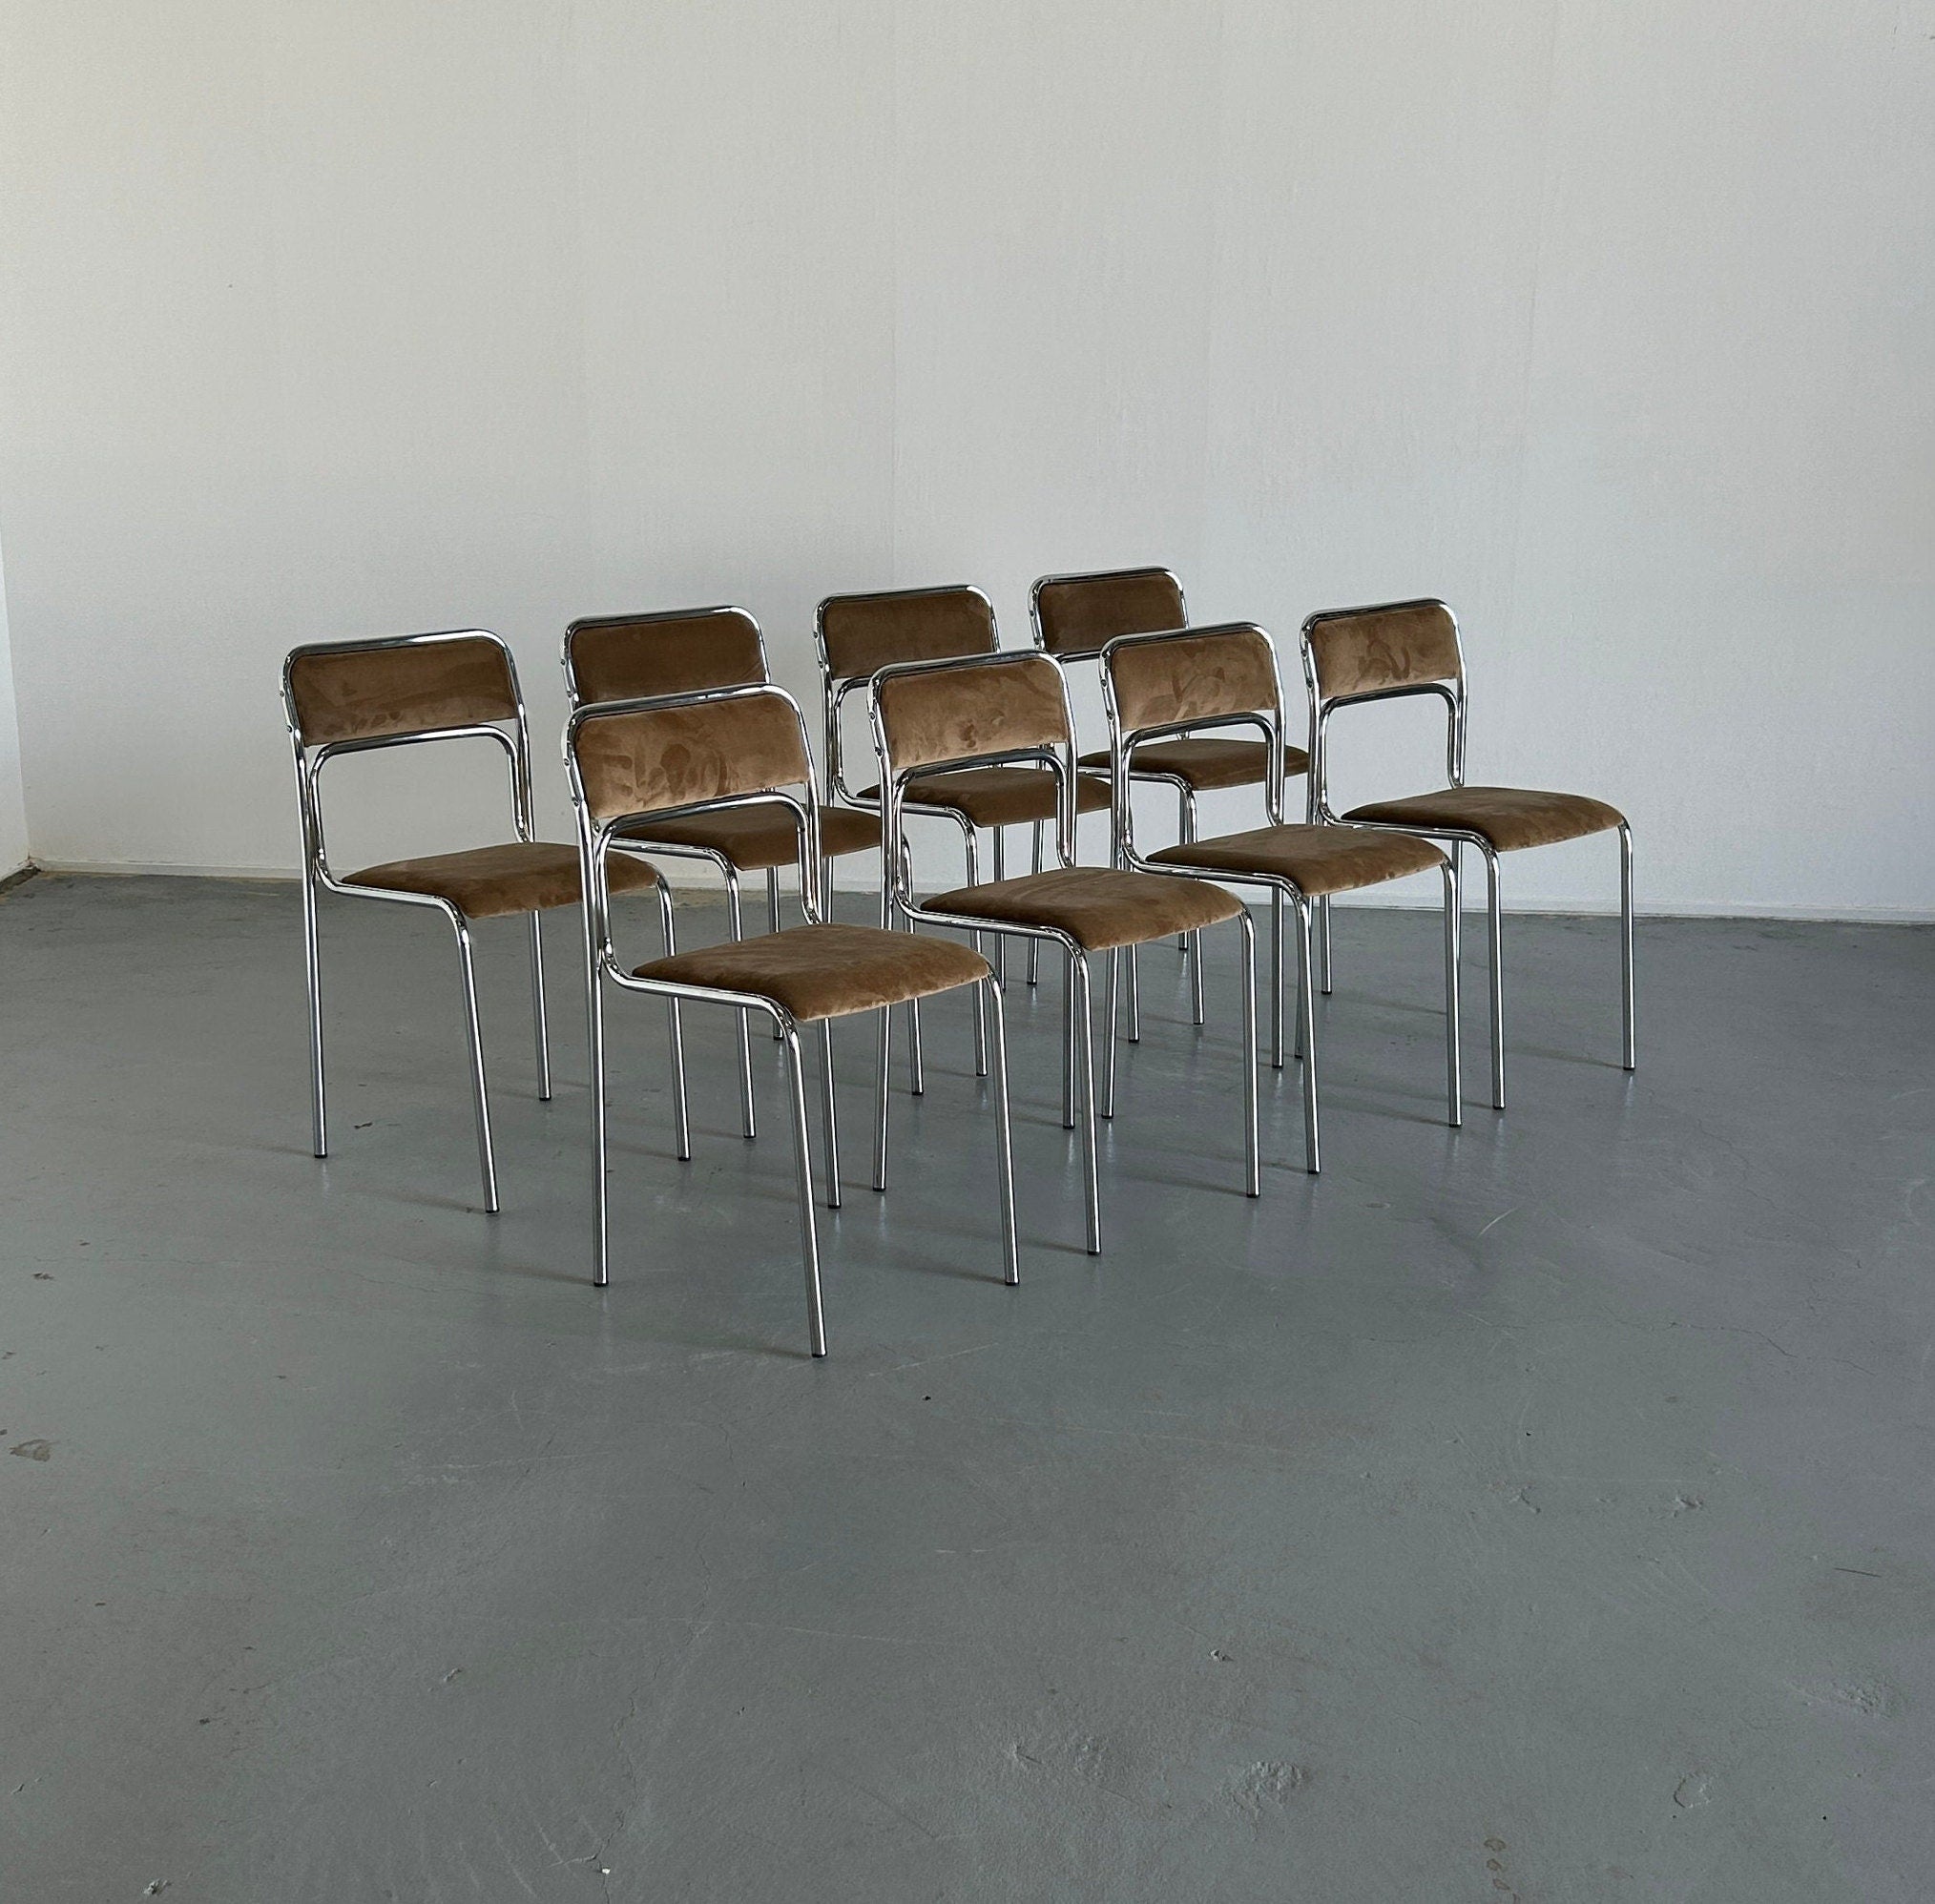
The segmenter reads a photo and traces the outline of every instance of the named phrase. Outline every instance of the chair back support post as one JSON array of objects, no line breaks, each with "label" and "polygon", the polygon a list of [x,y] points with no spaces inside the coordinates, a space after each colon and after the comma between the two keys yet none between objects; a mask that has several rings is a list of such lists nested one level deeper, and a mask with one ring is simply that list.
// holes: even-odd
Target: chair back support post
[{"label": "chair back support post", "polygon": [[884,851],[900,903],[912,904],[910,875],[905,845],[905,804],[908,787],[925,773],[1018,765],[1042,765],[1056,777],[1056,854],[1063,868],[1075,865],[1076,823],[1073,724],[1065,673],[1053,656],[1031,651],[896,664],[880,669],[868,681],[868,711],[884,792]]},{"label": "chair back support post", "polygon": [[1442,699],[1446,712],[1446,775],[1451,787],[1464,785],[1469,692],[1458,619],[1447,604],[1434,597],[1415,599],[1315,612],[1302,623],[1300,646],[1310,708],[1307,782],[1308,814],[1311,821],[1334,821],[1328,792],[1328,732],[1331,716],[1341,709],[1424,695]]},{"label": "chair back support post", "polygon": [[848,695],[866,688],[880,669],[900,664],[984,655],[997,652],[1000,637],[992,603],[984,591],[972,585],[959,584],[824,597],[815,611],[814,635],[822,680],[823,736],[829,788],[834,797],[851,805],[861,803],[846,782],[841,716]]},{"label": "chair back support post", "polygon": [[534,812],[528,717],[510,650],[490,631],[469,629],[348,642],[306,644],[290,651],[282,668],[282,699],[294,757],[306,874],[334,886],[327,863],[320,785],[323,766],[340,755],[462,738],[487,738],[506,752],[513,822],[520,841],[533,838]]},{"label": "chair back support post", "polygon": [[1266,631],[1255,623],[1228,623],[1198,629],[1123,635],[1109,641],[1101,651],[1101,681],[1110,732],[1112,789],[1117,836],[1127,856],[1134,857],[1133,816],[1128,769],[1135,747],[1143,742],[1236,727],[1259,730],[1266,749],[1264,786],[1266,812],[1272,824],[1281,824],[1285,778],[1281,681],[1274,645]]}]

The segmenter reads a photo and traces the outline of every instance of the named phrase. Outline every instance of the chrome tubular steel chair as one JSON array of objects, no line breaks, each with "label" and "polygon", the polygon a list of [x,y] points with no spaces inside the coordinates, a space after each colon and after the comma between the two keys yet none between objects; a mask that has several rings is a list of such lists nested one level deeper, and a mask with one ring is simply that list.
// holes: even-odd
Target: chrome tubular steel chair
[{"label": "chrome tubular steel chair", "polygon": [[[771,679],[761,630],[752,614],[740,607],[721,606],[691,610],[583,618],[573,622],[565,634],[562,658],[570,707],[770,683]],[[795,865],[799,847],[788,803],[777,799],[649,824],[633,836],[659,858],[690,857],[715,865],[725,884],[730,934],[735,941],[744,936],[740,898],[740,875],[764,872],[769,932],[780,930],[780,869]],[[827,860],[879,847],[879,816],[830,805],[820,812],[820,839]],[[756,1135],[749,1016],[741,1013],[739,1024],[741,1122],[747,1139]],[[822,890],[831,893],[830,870],[822,866]]]},{"label": "chrome tubular steel chair", "polygon": [[[818,1023],[828,1206],[839,1209],[841,1196],[830,1024],[832,1019],[875,1010],[885,1027],[891,1006],[963,986],[975,986],[987,1001],[992,1031],[995,1124],[1005,1282],[1018,1282],[1001,995],[986,959],[960,943],[823,921],[821,805],[802,716],[792,697],[777,687],[758,686],[656,699],[585,706],[571,716],[564,740],[577,817],[593,972],[589,996],[594,1173],[594,1284],[609,1282],[602,986],[680,1001],[707,1002],[768,1015],[780,1030],[788,1066],[811,1352],[825,1355],[800,1030]],[[612,942],[609,899],[614,845],[639,823],[776,801],[783,803],[793,820],[805,924],[659,959],[625,972]]]},{"label": "chrome tubular steel chair", "polygon": [[[1000,645],[993,606],[978,588],[955,585],[828,597],[819,605],[814,631],[822,669],[826,758],[831,792],[838,800],[878,811],[883,797],[879,784],[855,791],[847,782],[842,742],[842,713],[848,696],[865,687],[874,673],[887,665],[994,653]],[[1041,870],[1042,822],[1056,817],[1055,784],[1036,767],[1007,765],[962,772],[924,774],[904,801],[905,814],[948,819],[961,829],[968,883],[979,881],[978,834],[990,834],[993,878],[1005,878],[1005,829],[1011,825],[1033,825],[1033,866]],[[1079,812],[1106,812],[1109,793],[1100,781],[1087,780],[1076,791]],[[976,1014],[976,1070],[985,1074],[985,1033]],[[921,1087],[917,1024],[910,1055],[917,1093]]]},{"label": "chrome tubular steel chair", "polygon": [[[1177,576],[1163,567],[1041,576],[1031,585],[1030,614],[1036,645],[1062,661],[1098,659],[1103,647],[1117,636],[1179,630],[1189,625],[1183,590]],[[1130,782],[1173,788],[1178,802],[1178,839],[1184,845],[1197,838],[1197,796],[1205,792],[1263,785],[1270,768],[1262,742],[1246,736],[1214,734],[1178,735],[1146,744],[1128,761]],[[1181,946],[1191,964],[1192,1005],[1196,1024],[1204,1023],[1203,981],[1194,943],[1185,938]],[[1139,1035],[1136,958],[1130,953],[1127,1032],[1132,1041]],[[1285,743],[1282,768],[1287,776],[1304,774],[1308,762],[1303,748]],[[1080,768],[1105,775],[1111,772],[1111,751],[1104,749],[1080,755]]]},{"label": "chrome tubular steel chair", "polygon": [[[1117,638],[1102,651],[1102,680],[1110,722],[1117,834],[1127,866],[1174,871],[1266,887],[1272,898],[1272,1063],[1283,1066],[1284,917],[1286,903],[1296,906],[1299,930],[1299,1044],[1303,1063],[1306,1164],[1312,1174],[1320,1170],[1317,1068],[1314,1031],[1312,907],[1319,899],[1436,868],[1443,874],[1448,1123],[1461,1124],[1458,969],[1460,920],[1456,868],[1426,840],[1384,835],[1366,827],[1284,823],[1281,686],[1273,645],[1263,630],[1248,623],[1191,631]],[[1268,771],[1264,785],[1268,826],[1140,854],[1134,844],[1127,766],[1143,747],[1187,730],[1258,728]]]},{"label": "chrome tubular steel chair", "polygon": [[1357,806],[1342,817],[1345,822],[1447,841],[1455,863],[1467,843],[1480,851],[1487,866],[1492,1104],[1505,1108],[1500,856],[1508,852],[1614,831],[1619,838],[1621,895],[1622,1065],[1629,1072],[1635,1066],[1633,844],[1629,822],[1617,809],[1589,797],[1521,788],[1466,785],[1467,684],[1457,620],[1447,605],[1434,598],[1319,612],[1308,617],[1302,627],[1302,654],[1311,705],[1309,794],[1312,818],[1331,819],[1327,785],[1327,723],[1337,709],[1422,694],[1438,696],[1447,709],[1447,786],[1438,791]]},{"label": "chrome tubular steel chair", "polygon": [[[328,1154],[317,904],[319,891],[436,909],[455,934],[462,981],[485,1208],[499,1209],[472,961],[470,922],[483,918],[528,915],[539,1098],[551,1098],[540,913],[578,903],[581,892],[575,849],[533,839],[528,726],[511,654],[499,636],[471,630],[297,647],[283,663],[282,693],[294,757],[302,846],[302,912],[309,1014],[310,1077],[314,1155]],[[391,862],[339,876],[327,862],[319,791],[322,769],[342,754],[470,736],[500,744],[508,757],[515,838],[510,842]],[[653,867],[635,859],[616,882],[625,889],[658,886],[669,945],[670,903]]]},{"label": "chrome tubular steel chair", "polygon": [[[1095,1086],[1088,958],[1234,920],[1239,921],[1243,999],[1242,1075],[1246,1144],[1246,1194],[1259,1194],[1253,926],[1246,907],[1219,887],[1196,879],[1075,865],[1076,797],[1072,719],[1061,667],[1047,654],[1023,652],[887,666],[875,675],[868,702],[887,804],[886,835],[899,911],[910,921],[1018,936],[1059,946],[1066,962],[1073,1064],[1064,1063],[1064,1122],[1072,1128],[1076,1094],[1081,1101],[1088,1251],[1100,1252]],[[901,843],[908,790],[938,767],[959,774],[1009,771],[1042,775],[1053,786],[1057,868],[962,887],[920,904],[913,893]],[[1112,1115],[1114,1045],[1111,1039],[1100,1115]],[[885,1128],[882,1124],[876,1152],[877,1180],[884,1180]]]}]

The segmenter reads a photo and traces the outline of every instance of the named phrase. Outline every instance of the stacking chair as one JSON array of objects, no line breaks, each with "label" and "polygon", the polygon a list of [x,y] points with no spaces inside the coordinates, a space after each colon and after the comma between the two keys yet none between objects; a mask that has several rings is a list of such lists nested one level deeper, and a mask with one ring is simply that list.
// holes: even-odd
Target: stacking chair
[{"label": "stacking chair", "polygon": [[[692,610],[585,618],[572,622],[565,635],[562,659],[570,707],[770,683],[762,631],[749,611],[721,606]],[[641,843],[661,859],[682,857],[703,860],[717,867],[725,884],[731,938],[743,938],[740,875],[765,874],[768,929],[776,933],[780,927],[780,870],[797,863],[798,845],[791,809],[785,801],[776,799],[645,824],[619,847]],[[828,859],[875,849],[881,839],[879,816],[828,805],[820,812],[820,845]],[[741,1122],[748,1140],[757,1134],[748,1014],[739,1020]],[[830,873],[822,867],[822,890],[831,893]]]},{"label": "stacking chair", "polygon": [[[830,1021],[864,1011],[879,1012],[884,1045],[890,1006],[966,985],[986,1001],[992,1034],[995,1125],[1005,1282],[1018,1282],[1001,994],[987,960],[961,942],[824,921],[822,814],[803,718],[792,697],[774,686],[582,706],[569,720],[564,747],[578,819],[592,964],[589,1008],[594,1170],[594,1284],[609,1282],[603,986],[677,1001],[712,1003],[768,1015],[780,1032],[788,1071],[811,1353],[825,1355],[801,1028],[818,1023],[828,1205],[838,1209],[841,1197]],[[659,958],[626,973],[613,944],[609,900],[612,875],[628,862],[611,849],[642,823],[773,803],[782,803],[793,822],[805,923],[796,927]]]},{"label": "stacking chair", "polygon": [[[1030,612],[1036,645],[1062,661],[1097,659],[1108,641],[1123,635],[1178,630],[1189,624],[1180,580],[1168,569],[1152,567],[1039,577],[1031,587]],[[1185,844],[1196,838],[1200,793],[1264,785],[1270,768],[1263,743],[1244,735],[1183,734],[1142,746],[1127,765],[1130,783],[1173,788],[1178,802],[1178,839]],[[1203,981],[1196,945],[1185,939],[1182,948],[1190,962],[1194,1023],[1204,1023]],[[1133,952],[1129,962],[1128,1033],[1132,1040],[1139,1035],[1137,967]],[[1307,762],[1303,748],[1284,744],[1283,772],[1292,776],[1304,774]],[[1111,769],[1110,749],[1082,754],[1079,767],[1107,776]]]},{"label": "stacking chair", "polygon": [[[910,921],[1017,936],[1060,947],[1066,962],[1073,1063],[1064,1062],[1064,1122],[1073,1126],[1076,1096],[1081,1102],[1088,1252],[1101,1249],[1097,1171],[1097,1100],[1093,1063],[1089,957],[1237,920],[1240,928],[1243,1019],[1241,1055],[1246,1147],[1245,1193],[1259,1193],[1257,1118],[1254,929],[1246,907],[1217,885],[1167,874],[1076,865],[1077,792],[1072,718],[1061,668],[1051,656],[1021,652],[888,666],[875,675],[869,705],[886,805],[887,858],[902,916]],[[922,788],[936,768],[964,779],[973,773],[1037,773],[1053,787],[1057,868],[960,887],[921,903],[914,896],[901,845],[909,788]],[[876,1154],[876,1183],[885,1181],[885,1090]],[[1113,1112],[1113,1039],[1110,1039],[1101,1116]],[[883,1022],[881,1055],[883,1079],[888,1056]]]},{"label": "stacking chair", "polygon": [[[485,1208],[499,1210],[469,927],[477,919],[527,915],[540,1100],[551,1096],[540,916],[544,910],[578,904],[581,890],[574,848],[533,839],[528,726],[511,654],[495,633],[471,630],[297,647],[284,661],[282,693],[294,756],[302,846],[302,912],[309,1016],[310,1080],[314,1155],[328,1154],[317,901],[320,891],[434,909],[454,931],[461,972]],[[390,862],[338,876],[327,863],[319,790],[322,769],[339,755],[468,736],[500,744],[508,757],[514,838],[508,842]],[[672,930],[669,897],[650,863],[635,858],[618,870],[613,883],[619,890],[657,887],[668,947]]]},{"label": "stacking chair", "polygon": [[1441,600],[1422,599],[1314,613],[1302,625],[1302,654],[1311,705],[1309,794],[1312,818],[1331,819],[1327,785],[1327,723],[1337,709],[1416,695],[1435,695],[1446,705],[1448,786],[1432,792],[1360,805],[1342,817],[1348,823],[1449,842],[1455,864],[1467,843],[1482,854],[1487,869],[1492,1104],[1505,1108],[1500,857],[1506,853],[1611,832],[1618,835],[1620,856],[1622,1063],[1629,1072],[1635,1066],[1633,845],[1630,825],[1619,810],[1590,797],[1521,788],[1465,784],[1468,687],[1454,612]]},{"label": "stacking chair", "polygon": [[[847,782],[842,742],[842,715],[846,700],[883,668],[894,664],[993,653],[999,645],[995,612],[987,595],[969,585],[832,596],[822,602],[816,616],[816,640],[822,671],[827,771],[832,794],[841,801],[875,810],[883,804],[880,785],[855,790]],[[1033,869],[1042,869],[1042,822],[1055,819],[1057,796],[1053,780],[1034,765],[1005,765],[966,771],[926,773],[907,791],[903,813],[950,820],[961,830],[968,881],[974,884],[980,878],[978,836],[990,835],[993,878],[1005,878],[1005,829],[1015,824],[1033,826]],[[1105,812],[1109,804],[1108,788],[1098,780],[1086,779],[1075,790],[1078,813]],[[985,1035],[979,1013],[975,1030],[976,1071],[986,1072]],[[918,1044],[909,1051],[920,1090]]]},{"label": "stacking chair", "polygon": [[[1128,867],[1176,871],[1267,888],[1272,898],[1272,1063],[1283,1066],[1284,908],[1295,905],[1299,930],[1299,1044],[1303,1063],[1306,1168],[1315,1174],[1321,1164],[1313,985],[1312,909],[1320,899],[1437,868],[1443,879],[1448,1123],[1461,1124],[1458,969],[1460,920],[1456,868],[1428,841],[1349,826],[1284,823],[1281,690],[1273,644],[1260,627],[1233,624],[1193,631],[1116,638],[1102,651],[1102,681],[1109,717],[1117,837]],[[1234,728],[1259,729],[1266,764],[1264,828],[1176,844],[1143,857],[1134,846],[1128,764],[1149,744],[1190,730]]]}]

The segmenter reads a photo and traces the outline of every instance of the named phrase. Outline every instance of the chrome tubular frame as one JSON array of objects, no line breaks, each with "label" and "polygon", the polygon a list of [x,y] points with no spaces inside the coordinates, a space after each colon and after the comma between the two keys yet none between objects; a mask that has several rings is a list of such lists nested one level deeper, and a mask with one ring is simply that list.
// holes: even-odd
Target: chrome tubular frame
[{"label": "chrome tubular frame", "polygon": [[[1299,954],[1297,1049],[1302,1063],[1307,1171],[1318,1174],[1321,1159],[1314,1002],[1320,956],[1314,927],[1320,902],[1287,878],[1175,862],[1151,863],[1136,850],[1126,764],[1136,745],[1183,733],[1249,726],[1259,730],[1266,747],[1265,811],[1270,825],[1283,826],[1285,783],[1281,675],[1271,636],[1256,623],[1232,623],[1189,631],[1194,634],[1244,633],[1260,638],[1270,656],[1274,698],[1268,710],[1126,730],[1115,693],[1110,656],[1118,649],[1173,638],[1169,632],[1117,637],[1103,649],[1101,679],[1110,735],[1113,811],[1124,864],[1134,870],[1208,879],[1223,884],[1259,886],[1270,894],[1272,921],[1271,960],[1272,974],[1271,1059],[1273,1068],[1283,1068],[1286,912],[1295,907]],[[1462,1124],[1459,970],[1459,887],[1457,868],[1447,860],[1443,870],[1445,920],[1447,1123],[1454,1128]]]},{"label": "chrome tubular frame", "polygon": [[[826,1355],[801,1024],[782,1005],[759,994],[635,977],[619,963],[610,930],[609,852],[624,847],[623,830],[640,823],[780,799],[792,810],[800,845],[801,899],[806,924],[824,923],[825,860],[820,850],[819,791],[803,717],[791,695],[776,686],[761,684],[693,694],[589,705],[574,712],[565,727],[564,753],[577,823],[586,899],[589,995],[593,1001],[593,1286],[610,1285],[606,1114],[601,985],[667,1000],[676,1041],[679,1004],[710,1003],[746,1014],[760,1012],[773,1023],[786,1058],[810,1350],[816,1358]],[[749,698],[773,695],[787,701],[800,722],[801,751],[807,770],[805,798],[776,788],[691,803],[673,808],[593,820],[577,763],[575,743],[579,730],[592,720],[651,709]],[[986,1002],[993,1030],[997,1165],[1005,1284],[1019,1282],[1007,1079],[999,986],[990,978],[976,982],[977,1003]],[[821,1099],[828,1208],[842,1207],[830,1020],[820,1029]],[[887,1094],[881,1079],[876,1176],[884,1177]],[[675,1045],[681,1160],[688,1158],[682,1069]],[[882,1055],[884,1064],[888,1010],[882,1010]],[[670,912],[665,917],[668,953],[672,948]]]},{"label": "chrome tubular frame", "polygon": [[[1188,611],[1182,585],[1173,570],[1156,564],[1113,570],[1068,572],[1038,577],[1030,587],[1030,607],[1031,635],[1036,649],[1065,665],[1072,660],[1100,660],[1101,649],[1055,652],[1047,647],[1041,611],[1042,592],[1048,588],[1086,581],[1101,582],[1146,575],[1163,577],[1173,584],[1187,626]],[[1132,772],[1130,778],[1136,784],[1171,787],[1178,798],[1178,838],[1185,843],[1196,837],[1196,805],[1194,788],[1182,777],[1161,771]],[[1200,933],[1177,935],[1177,946],[1191,971],[1192,1024],[1200,1028],[1205,1023],[1204,993],[1200,954]],[[1127,999],[1128,1008],[1127,1037],[1131,1043],[1139,1042],[1139,946],[1128,949]],[[1111,1000],[1108,1014],[1112,1050],[1110,1068],[1113,1074],[1113,1045],[1116,1018],[1113,999],[1118,955],[1112,955]],[[1030,948],[1030,980],[1033,983],[1033,952]]]},{"label": "chrome tubular frame", "polygon": [[[871,676],[868,708],[885,802],[884,836],[898,844],[904,838],[907,788],[924,773],[1026,764],[1044,766],[1054,776],[1056,791],[1055,853],[1062,869],[1077,868],[1072,716],[1061,670],[1054,658],[1024,651],[1003,656],[977,655],[890,666]],[[1061,679],[1065,740],[1061,746],[1036,746],[991,752],[936,765],[895,769],[880,703],[879,684],[897,675],[933,673],[1047,658]],[[899,874],[895,902],[902,916],[911,921],[1027,940],[1032,949],[1048,943],[1061,950],[1067,978],[1063,1079],[1064,1128],[1079,1129],[1084,1175],[1086,1249],[1089,1254],[1101,1253],[1097,1119],[1113,1117],[1113,1040],[1108,1050],[1107,1094],[1098,1096],[1095,1074],[1090,957],[1072,935],[1053,927],[978,919],[920,904],[912,891],[905,852],[893,856]],[[1254,929],[1246,912],[1239,917],[1246,1033],[1243,1061],[1246,1142],[1245,1195],[1260,1194],[1258,1088],[1255,1058]]]},{"label": "chrome tubular frame", "polygon": [[[513,820],[519,841],[533,839],[533,807],[528,719],[513,658],[507,643],[489,630],[460,629],[363,641],[303,644],[291,651],[282,664],[281,692],[297,787],[302,842],[302,906],[309,1024],[309,1054],[313,1155],[328,1155],[322,982],[317,904],[319,891],[439,911],[452,929],[458,954],[484,1203],[487,1213],[497,1213],[499,1205],[469,926],[461,911],[440,897],[350,883],[333,873],[328,866],[319,784],[323,767],[339,755],[454,739],[486,738],[505,749]],[[292,680],[295,664],[306,656],[346,652],[375,652],[478,640],[493,643],[504,656],[514,713],[502,723],[472,723],[307,745],[303,737]],[[527,926],[539,1100],[551,1098],[541,919],[531,912]]]},{"label": "chrome tubular frame", "polygon": [[[1301,657],[1310,702],[1308,793],[1310,817],[1318,823],[1348,823],[1446,842],[1455,870],[1461,867],[1463,847],[1473,846],[1484,859],[1487,877],[1491,1098],[1494,1110],[1506,1108],[1503,971],[1502,967],[1502,856],[1485,836],[1467,830],[1357,819],[1342,822],[1329,806],[1327,745],[1329,717],[1341,709],[1425,695],[1444,700],[1446,710],[1446,769],[1448,785],[1456,789],[1466,784],[1468,711],[1468,677],[1458,619],[1448,604],[1436,597],[1314,612],[1305,618],[1300,631]],[[1324,697],[1319,684],[1311,632],[1325,622],[1374,613],[1422,608],[1439,609],[1450,622],[1457,657],[1457,673],[1450,678]],[[1622,1068],[1635,1069],[1633,851],[1630,824],[1620,822]]]}]

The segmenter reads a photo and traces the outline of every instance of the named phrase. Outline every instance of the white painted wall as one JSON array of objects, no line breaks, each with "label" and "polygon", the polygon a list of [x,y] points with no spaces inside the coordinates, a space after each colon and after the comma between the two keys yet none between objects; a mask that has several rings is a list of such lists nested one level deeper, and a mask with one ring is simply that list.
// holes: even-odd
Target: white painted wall
[{"label": "white painted wall", "polygon": [[16,704],[13,683],[9,620],[7,612],[4,563],[0,563],[0,880],[19,871],[29,858]]},{"label": "white painted wall", "polygon": [[[165,10],[74,0],[0,13],[0,159],[6,187],[0,495],[33,847],[43,861],[288,868],[295,851],[276,664],[295,640],[468,623],[497,627],[520,652],[558,827],[556,643],[572,614],[727,598],[759,613],[787,684],[811,689],[810,605],[832,589],[976,579],[1023,640],[1027,584],[1040,570],[1163,559],[1180,569],[1197,616],[1259,616],[1286,646],[1311,608],[1430,590],[1460,607],[1476,680],[1473,776],[1577,787],[1626,805],[1640,834],[1643,899],[1654,908],[1935,913],[1935,453],[1928,209],[1935,197],[1935,0],[1086,0],[651,6],[633,0],[181,0]],[[1568,847],[1516,863],[1515,895],[1551,904],[1610,898],[1608,855]],[[1436,747],[1392,724],[1348,760],[1346,794],[1425,785]],[[399,842],[394,786],[343,804],[343,857]],[[455,798],[432,830],[462,837]]]}]

